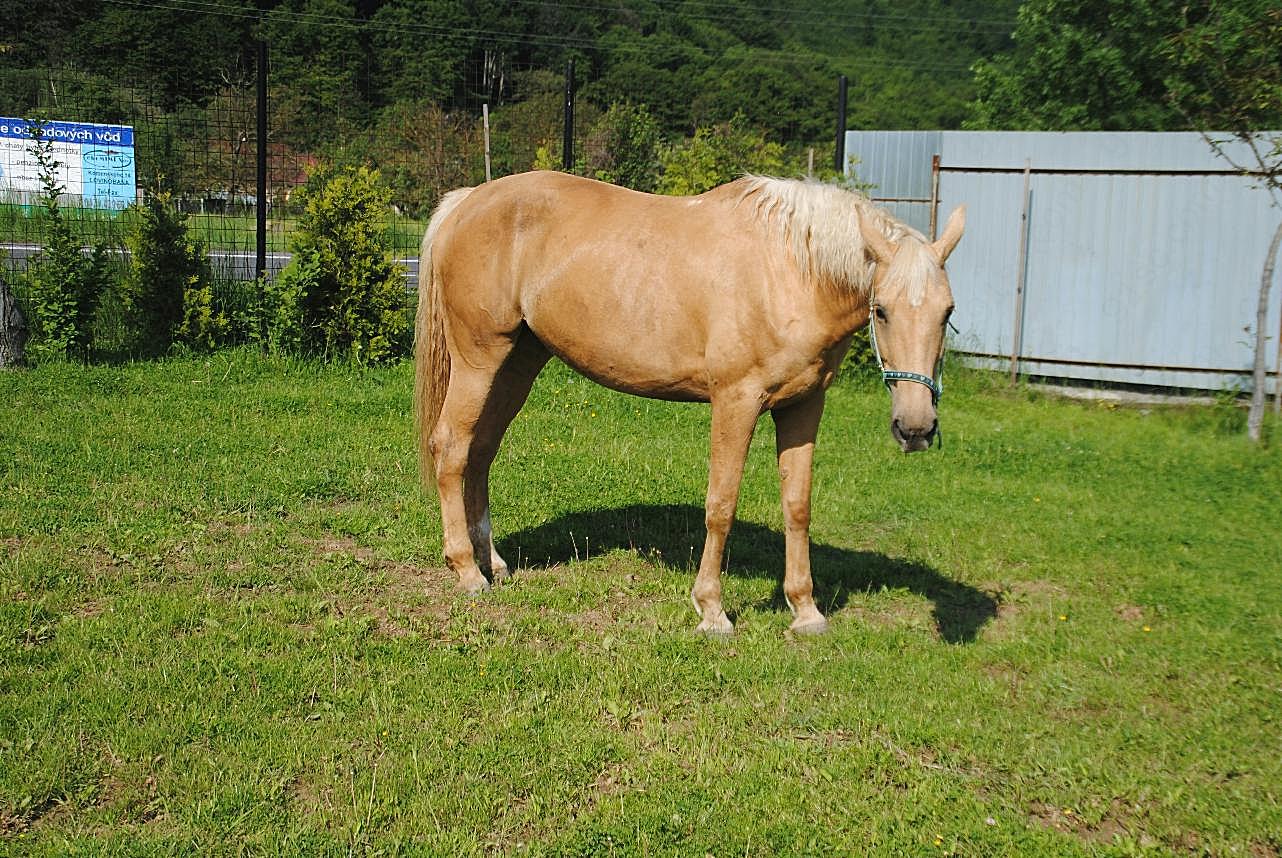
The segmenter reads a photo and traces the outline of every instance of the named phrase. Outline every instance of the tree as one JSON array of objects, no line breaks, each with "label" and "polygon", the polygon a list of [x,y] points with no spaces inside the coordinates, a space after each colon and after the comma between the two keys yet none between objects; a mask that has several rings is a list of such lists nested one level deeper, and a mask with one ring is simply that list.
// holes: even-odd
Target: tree
[{"label": "tree", "polygon": [[81,252],[81,244],[63,213],[59,199],[66,190],[60,179],[64,165],[56,159],[53,141],[45,135],[44,122],[34,122],[30,125],[32,137],[29,152],[37,163],[42,190],[39,201],[44,246],[39,261],[27,270],[29,307],[38,337],[29,350],[36,359],[59,359],[77,357],[87,361],[92,343],[92,323],[101,299],[112,281],[105,244],[97,243],[87,256]]},{"label": "tree", "polygon": [[10,369],[21,366],[25,363],[25,346],[28,334],[25,318],[21,312],[4,274],[4,270],[0,267],[0,369]]},{"label": "tree", "polygon": [[271,80],[274,90],[274,111],[289,119],[284,126],[290,142],[313,150],[340,141],[366,121],[368,105],[361,96],[359,82],[367,54],[360,42],[360,31],[355,26],[355,8],[352,0],[286,0],[267,15],[264,27],[271,52]]},{"label": "tree", "polygon": [[265,308],[267,342],[329,357],[341,356],[360,364],[380,363],[402,355],[408,349],[409,320],[405,306],[405,272],[393,258],[385,225],[390,193],[381,183],[377,172],[364,168],[342,167],[315,172],[302,194],[304,210],[291,241],[292,260],[276,279],[271,290],[272,305]]},{"label": "tree", "polygon": [[[433,101],[449,105],[458,82],[457,72],[466,62],[471,45],[466,35],[473,23],[462,0],[390,0],[371,16],[370,42],[372,58],[375,64],[371,88],[381,103]],[[433,28],[430,34],[423,31],[425,25]]]},{"label": "tree", "polygon": [[1162,46],[1181,28],[1183,0],[1030,0],[1019,8],[1013,51],[974,64],[976,96],[966,127],[977,129],[1062,130],[1168,130],[1187,127],[1182,114],[1169,103],[1166,86],[1172,59]]},{"label": "tree", "polygon": [[404,215],[425,218],[442,195],[452,189],[471,184],[482,178],[483,151],[478,124],[471,116],[461,113],[447,114],[438,104],[428,101],[397,103],[383,112],[370,140],[369,149],[370,159],[392,191],[392,201]]},{"label": "tree", "polygon": [[[1230,3],[1213,0],[1186,9],[1185,27],[1162,46],[1172,69],[1168,82],[1170,103],[1199,131],[1217,154],[1243,173],[1252,173],[1264,191],[1270,194],[1274,208],[1282,212],[1282,132],[1266,133],[1264,129],[1282,127],[1282,12],[1273,2],[1246,0]],[[1265,403],[1266,371],[1266,322],[1269,294],[1279,247],[1282,243],[1282,221],[1280,217],[1264,260],[1258,295],[1255,334],[1252,399],[1248,419],[1248,436],[1259,441]],[[1275,397],[1275,411],[1282,407],[1282,388]],[[1231,149],[1227,142],[1234,141],[1242,145]]]}]

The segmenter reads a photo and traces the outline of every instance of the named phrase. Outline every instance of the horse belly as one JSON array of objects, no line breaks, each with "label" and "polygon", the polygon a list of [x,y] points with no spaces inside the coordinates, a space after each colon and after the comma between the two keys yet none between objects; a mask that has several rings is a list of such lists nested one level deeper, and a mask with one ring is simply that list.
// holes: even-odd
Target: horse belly
[{"label": "horse belly", "polygon": [[577,289],[565,284],[549,284],[524,308],[526,323],[550,351],[578,372],[607,387],[632,394],[655,398],[688,401],[707,401],[709,384],[705,366],[703,337],[689,307],[663,306],[609,288]]}]

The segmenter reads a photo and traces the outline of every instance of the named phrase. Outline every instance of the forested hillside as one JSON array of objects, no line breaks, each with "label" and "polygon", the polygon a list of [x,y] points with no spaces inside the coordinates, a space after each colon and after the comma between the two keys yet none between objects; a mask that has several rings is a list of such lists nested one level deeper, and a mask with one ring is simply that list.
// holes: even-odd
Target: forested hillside
[{"label": "forested hillside", "polygon": [[[564,61],[575,58],[584,101],[603,110],[617,101],[646,106],[669,137],[740,114],[775,140],[790,143],[826,141],[833,133],[835,78],[849,75],[852,126],[890,128],[959,127],[973,93],[971,64],[1008,47],[1018,2],[819,0],[801,6],[775,0],[552,2],[521,0],[291,0],[255,4],[254,0],[47,0],[2,0],[0,12],[5,28],[0,109],[11,112],[66,100],[91,101],[99,114],[110,114],[118,86],[143,94],[162,111],[204,105],[246,86],[253,72],[253,39],[261,33],[270,44],[273,91],[294,142],[318,147],[339,133],[373,125],[407,103],[433,102],[447,111],[496,108],[559,90]],[[53,69],[80,74],[74,92],[58,91],[41,72]]]},{"label": "forested hillside", "polygon": [[[577,87],[574,170],[644,190],[693,193],[746,169],[789,173],[832,162],[837,76],[850,77],[848,128],[1172,129],[1194,127],[1188,93],[1207,93],[1211,103],[1224,102],[1218,81],[1237,81],[1237,91],[1257,91],[1249,121],[1275,125],[1282,18],[1269,0],[1146,0],[1139,4],[1044,0],[812,0],[800,5],[766,0],[166,0],[0,0],[0,115],[130,124],[138,128],[139,181],[149,185],[163,180],[175,190],[245,200],[252,189],[258,40],[268,45],[272,193],[281,198],[318,161],[377,166],[392,189],[397,210],[417,217],[447,188],[484,179],[481,108],[492,115],[490,155],[495,175],[562,163],[561,136],[566,65],[573,60]],[[1212,81],[1204,64],[1189,60],[1193,35],[1221,49],[1228,66]],[[1240,57],[1265,58],[1236,69]]]}]

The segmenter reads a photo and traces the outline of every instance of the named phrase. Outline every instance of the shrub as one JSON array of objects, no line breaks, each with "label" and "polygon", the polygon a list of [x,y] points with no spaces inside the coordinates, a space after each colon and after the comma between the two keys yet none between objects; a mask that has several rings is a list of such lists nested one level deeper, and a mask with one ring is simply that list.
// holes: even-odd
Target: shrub
[{"label": "shrub", "polygon": [[615,104],[598,119],[588,134],[584,147],[584,174],[597,179],[641,191],[652,192],[658,180],[659,164],[660,128],[646,107],[627,104]]},{"label": "shrub", "polygon": [[331,356],[344,356],[356,363],[381,363],[405,353],[411,319],[406,306],[405,270],[394,261],[391,244],[384,225],[390,197],[377,172],[363,167],[347,167],[318,171],[301,191],[303,211],[291,242],[292,260],[274,283],[264,285],[261,336],[268,349]]},{"label": "shrub", "polygon": [[138,343],[144,352],[164,353],[176,344],[199,350],[209,350],[219,344],[229,328],[226,316],[214,311],[210,265],[203,241],[188,232],[186,214],[178,211],[168,191],[156,191],[132,207],[134,218],[124,239],[130,254],[129,266],[121,290],[124,304]]},{"label": "shrub", "polygon": [[93,317],[103,294],[113,282],[105,245],[97,243],[86,258],[58,202],[66,187],[58,182],[60,163],[54,157],[52,141],[43,136],[43,123],[33,122],[31,152],[37,161],[42,190],[39,201],[41,230],[44,248],[39,260],[27,272],[27,307],[35,336],[28,346],[29,357],[36,361],[74,357],[87,361],[92,343]]},{"label": "shrub", "polygon": [[678,195],[698,194],[737,178],[748,172],[778,174],[784,170],[783,148],[780,144],[767,141],[762,131],[749,127],[742,115],[736,115],[730,122],[697,129],[694,137],[666,149],[660,157],[662,172],[657,184],[658,193]]}]

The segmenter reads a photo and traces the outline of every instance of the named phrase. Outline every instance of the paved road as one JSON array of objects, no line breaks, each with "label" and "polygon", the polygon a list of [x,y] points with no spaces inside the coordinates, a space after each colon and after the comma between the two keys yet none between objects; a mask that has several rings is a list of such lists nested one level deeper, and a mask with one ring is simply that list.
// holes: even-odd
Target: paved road
[{"label": "paved road", "polygon": [[[252,252],[211,250],[209,255],[213,272],[222,279],[253,280],[256,254]],[[5,266],[14,269],[25,269],[30,259],[39,254],[42,246],[34,244],[11,244],[0,244],[0,249],[7,257]],[[273,276],[285,267],[291,259],[290,253],[268,253],[266,259],[266,269]],[[415,290],[417,283],[418,257],[397,260],[406,270],[407,291]],[[123,257],[127,257],[127,250],[112,247],[109,252]]]}]

